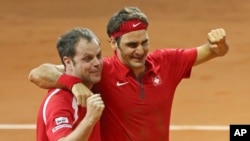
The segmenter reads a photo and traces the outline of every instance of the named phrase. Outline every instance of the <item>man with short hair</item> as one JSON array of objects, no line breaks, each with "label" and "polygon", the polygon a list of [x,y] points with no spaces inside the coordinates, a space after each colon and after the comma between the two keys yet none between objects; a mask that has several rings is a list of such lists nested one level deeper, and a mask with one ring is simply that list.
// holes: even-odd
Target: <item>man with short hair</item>
[{"label": "man with short hair", "polygon": [[[37,120],[37,141],[101,141],[100,134],[99,120],[101,115],[104,108],[104,104],[99,94],[94,94],[88,97],[86,101],[86,107],[78,106],[75,98],[71,91],[64,89],[59,89],[53,88],[49,90],[42,103],[39,110]],[[101,51],[100,44],[98,39],[92,31],[86,28],[74,28],[60,37],[57,43],[57,49],[62,63],[65,69],[65,75],[59,78],[61,82],[68,81],[70,77],[73,81],[78,83],[83,83],[87,88],[91,89],[94,84],[100,81],[101,77],[102,65]]]}]

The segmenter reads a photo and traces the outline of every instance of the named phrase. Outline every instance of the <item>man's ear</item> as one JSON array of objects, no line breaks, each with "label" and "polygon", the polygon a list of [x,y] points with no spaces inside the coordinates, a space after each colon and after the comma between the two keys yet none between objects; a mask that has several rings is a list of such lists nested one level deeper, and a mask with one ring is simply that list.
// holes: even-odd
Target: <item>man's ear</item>
[{"label": "man's ear", "polygon": [[118,46],[117,42],[112,36],[110,39],[110,43],[113,50],[116,50]]},{"label": "man's ear", "polygon": [[63,60],[65,64],[65,70],[68,70],[66,69],[71,70],[72,70],[72,66],[73,64],[72,60],[68,57],[64,56],[63,59]]}]

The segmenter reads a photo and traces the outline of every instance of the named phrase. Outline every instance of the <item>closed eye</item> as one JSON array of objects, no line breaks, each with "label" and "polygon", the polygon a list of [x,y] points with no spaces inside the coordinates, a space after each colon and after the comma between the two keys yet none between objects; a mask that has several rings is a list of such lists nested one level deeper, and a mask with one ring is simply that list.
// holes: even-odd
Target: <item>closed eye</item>
[{"label": "closed eye", "polygon": [[139,43],[135,42],[129,42],[131,43],[127,43],[126,46],[132,48],[136,48],[137,47]]},{"label": "closed eye", "polygon": [[[128,42],[130,43],[126,43],[126,46],[131,48],[135,48],[140,45],[140,42]],[[147,39],[143,41],[142,40],[141,44],[143,47],[147,47],[148,43],[148,39]]]},{"label": "closed eye", "polygon": [[148,45],[148,40],[146,40],[142,42],[142,46],[144,47]]}]

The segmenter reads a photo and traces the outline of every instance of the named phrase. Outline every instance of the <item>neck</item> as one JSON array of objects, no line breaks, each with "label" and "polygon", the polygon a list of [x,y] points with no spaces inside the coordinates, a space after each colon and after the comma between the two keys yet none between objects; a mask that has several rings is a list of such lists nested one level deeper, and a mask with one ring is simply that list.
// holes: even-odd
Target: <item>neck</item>
[{"label": "neck", "polygon": [[93,84],[82,83],[89,89],[92,89],[93,85]]},{"label": "neck", "polygon": [[137,80],[141,80],[141,78],[142,78],[145,71],[145,68],[136,70],[134,68],[133,72]]}]

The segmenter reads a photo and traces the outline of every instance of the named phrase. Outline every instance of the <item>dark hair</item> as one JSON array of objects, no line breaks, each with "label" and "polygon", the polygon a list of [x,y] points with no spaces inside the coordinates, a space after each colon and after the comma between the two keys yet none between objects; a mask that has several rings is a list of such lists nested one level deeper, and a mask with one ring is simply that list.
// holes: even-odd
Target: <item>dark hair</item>
[{"label": "dark hair", "polygon": [[[147,25],[149,24],[148,21],[147,17],[139,8],[135,7],[125,7],[119,11],[112,16],[109,20],[107,26],[107,33],[110,38],[112,34],[118,30],[121,24],[123,24],[124,21],[127,21],[133,19],[138,19],[147,24]],[[120,39],[120,37],[116,38],[116,41],[119,41]]]},{"label": "dark hair", "polygon": [[76,52],[75,53],[75,48],[80,40],[81,39],[85,39],[89,42],[93,41],[91,40],[96,40],[100,45],[99,40],[97,37],[90,29],[86,28],[84,28],[78,27],[71,30],[60,36],[57,42],[57,49],[62,63],[65,65],[64,60],[63,62],[63,57],[66,56],[72,59],[73,63],[74,62],[73,57],[74,57]]}]

